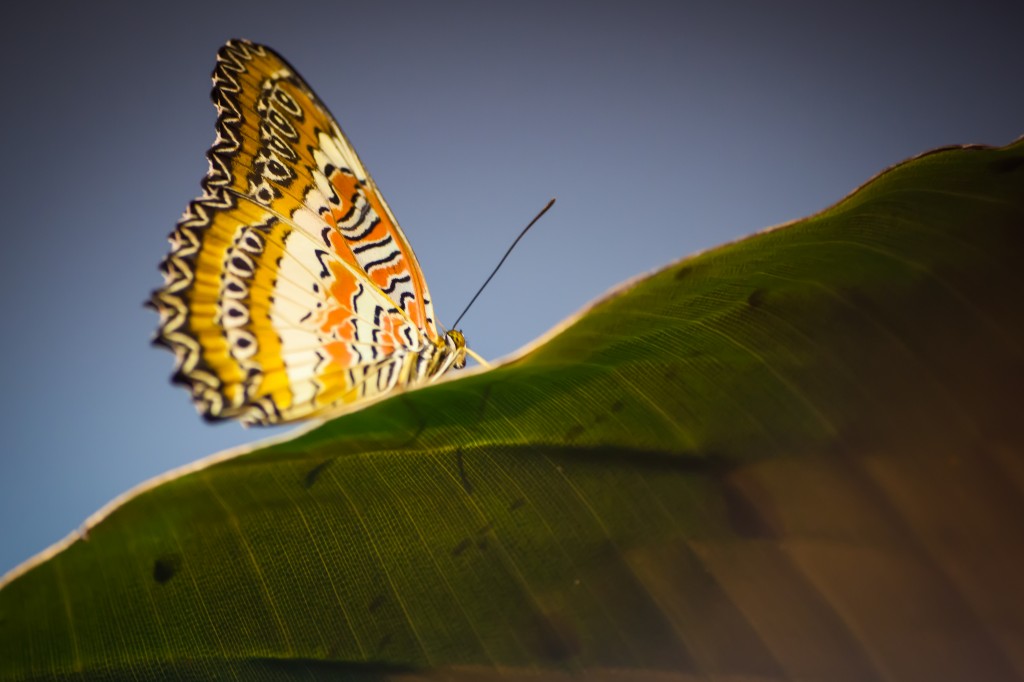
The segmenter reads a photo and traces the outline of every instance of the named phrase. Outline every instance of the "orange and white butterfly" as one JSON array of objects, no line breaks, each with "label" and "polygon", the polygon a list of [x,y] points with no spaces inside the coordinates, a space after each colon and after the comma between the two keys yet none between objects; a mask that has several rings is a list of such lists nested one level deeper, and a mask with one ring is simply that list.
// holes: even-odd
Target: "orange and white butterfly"
[{"label": "orange and white butterfly", "polygon": [[398,223],[333,116],[295,70],[270,48],[242,40],[232,40],[218,52],[212,97],[218,112],[216,140],[208,153],[210,169],[202,183],[203,195],[191,203],[170,238],[173,247],[161,266],[165,284],[151,296],[151,304],[161,315],[155,343],[169,348],[176,356],[175,382],[188,386],[198,409],[206,419],[238,418],[248,423],[271,424],[316,416],[401,388],[435,379],[448,370],[464,366],[468,349],[460,331],[438,332],[430,296],[420,266]]}]

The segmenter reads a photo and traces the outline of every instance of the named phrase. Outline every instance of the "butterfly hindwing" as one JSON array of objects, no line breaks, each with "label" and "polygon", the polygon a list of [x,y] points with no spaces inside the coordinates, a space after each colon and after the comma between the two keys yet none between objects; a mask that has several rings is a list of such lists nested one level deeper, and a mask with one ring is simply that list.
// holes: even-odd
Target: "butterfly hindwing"
[{"label": "butterfly hindwing", "polygon": [[271,423],[304,418],[438,374],[456,361],[457,348],[438,334],[427,286],[415,256],[395,218],[333,117],[293,68],[271,49],[245,41],[231,41],[218,52],[212,97],[218,112],[216,141],[208,154],[211,168],[203,182],[203,196],[192,202],[171,237],[172,250],[162,266],[166,283],[151,298],[162,318],[156,341],[174,351],[178,361],[175,381],[188,385],[201,412],[210,419],[237,417],[250,422]]}]

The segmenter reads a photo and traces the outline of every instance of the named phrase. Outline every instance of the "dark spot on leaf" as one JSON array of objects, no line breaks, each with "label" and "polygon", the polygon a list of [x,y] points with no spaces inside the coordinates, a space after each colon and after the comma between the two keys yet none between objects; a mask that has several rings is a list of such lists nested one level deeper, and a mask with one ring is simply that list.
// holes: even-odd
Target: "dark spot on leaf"
[{"label": "dark spot on leaf", "polygon": [[674,275],[674,279],[678,281],[684,279],[692,273],[693,269],[692,265],[684,265],[678,269]]},{"label": "dark spot on leaf", "polygon": [[373,599],[369,605],[369,611],[372,613],[376,612],[385,602],[385,597],[382,593]]},{"label": "dark spot on leaf", "polygon": [[525,506],[526,502],[525,498],[519,497],[512,502],[509,507],[509,511],[515,511]]},{"label": "dark spot on leaf", "polygon": [[1024,166],[1024,156],[1010,156],[997,159],[991,162],[990,166],[992,170],[998,173],[1007,173],[1015,171]]},{"label": "dark spot on leaf", "polygon": [[733,480],[726,478],[723,482],[722,492],[728,520],[731,527],[738,536],[745,538],[772,538],[777,535],[769,520],[765,519],[756,506],[749,498],[747,491]]},{"label": "dark spot on leaf", "polygon": [[478,549],[482,551],[487,549],[488,545],[486,538],[479,538],[476,544]]},{"label": "dark spot on leaf", "polygon": [[307,472],[306,476],[304,478],[304,486],[307,490],[314,485],[321,474],[334,460],[333,458],[322,462]]},{"label": "dark spot on leaf", "polygon": [[621,411],[624,407],[624,403],[620,400],[616,400],[610,407],[611,411],[616,413]]},{"label": "dark spot on leaf", "polygon": [[462,541],[452,549],[451,554],[456,557],[461,555],[468,549],[469,549],[472,543],[469,539],[465,539]]},{"label": "dark spot on leaf", "polygon": [[154,561],[153,572],[153,579],[160,584],[165,584],[173,578],[180,569],[181,565],[181,559],[180,555],[174,554],[170,554],[159,557]]},{"label": "dark spot on leaf", "polygon": [[537,648],[537,653],[544,659],[555,662],[562,662],[575,656],[580,653],[580,645],[578,637],[575,631],[568,622],[557,614],[549,614],[537,613],[534,621],[533,638]]},{"label": "dark spot on leaf", "polygon": [[493,522],[489,522],[480,528],[476,531],[477,535],[483,535],[491,531],[493,527]]},{"label": "dark spot on leaf", "polygon": [[747,298],[747,304],[754,308],[760,308],[764,301],[766,293],[765,289],[759,288],[753,291]]},{"label": "dark spot on leaf", "polygon": [[469,480],[464,466],[463,455],[461,448],[456,451],[457,457],[457,462],[460,479],[465,492],[471,495],[473,492],[473,487]]},{"label": "dark spot on leaf", "polygon": [[388,633],[381,638],[378,643],[378,650],[384,648],[388,646],[392,640],[392,634]]},{"label": "dark spot on leaf", "polygon": [[665,380],[670,381],[674,381],[677,377],[677,369],[673,366],[669,366],[665,371],[663,376]]},{"label": "dark spot on leaf", "polygon": [[577,424],[567,430],[563,438],[568,441],[572,441],[581,435],[585,430],[583,426]]}]

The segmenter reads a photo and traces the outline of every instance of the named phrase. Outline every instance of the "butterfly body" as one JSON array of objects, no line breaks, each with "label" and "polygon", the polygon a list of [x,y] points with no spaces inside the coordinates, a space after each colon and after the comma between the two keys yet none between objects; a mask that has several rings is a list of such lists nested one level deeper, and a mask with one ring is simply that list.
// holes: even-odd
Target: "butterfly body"
[{"label": "butterfly body", "polygon": [[414,254],[391,211],[331,114],[293,68],[271,49],[245,41],[231,41],[218,52],[212,96],[218,112],[217,137],[208,154],[210,170],[203,182],[203,195],[191,203],[171,237],[172,250],[161,266],[165,282],[150,300],[162,317],[155,341],[176,353],[175,381],[189,387],[198,409],[208,419],[238,418],[250,423],[277,423],[320,415],[397,389],[429,381],[465,363],[466,343],[460,332],[438,333],[427,285]]}]

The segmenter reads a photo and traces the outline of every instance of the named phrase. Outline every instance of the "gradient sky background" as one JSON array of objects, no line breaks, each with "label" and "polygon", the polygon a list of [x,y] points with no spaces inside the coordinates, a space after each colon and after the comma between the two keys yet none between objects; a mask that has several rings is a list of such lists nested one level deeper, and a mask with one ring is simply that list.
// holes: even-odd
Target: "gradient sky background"
[{"label": "gradient sky background", "polygon": [[0,416],[0,574],[64,536],[109,499],[152,476],[233,445],[275,433],[202,423],[184,391],[169,384],[172,356],[148,345],[157,317],[140,304],[160,281],[156,265],[167,250],[166,236],[199,187],[215,116],[208,95],[215,51],[229,37],[245,37],[273,46],[295,66],[337,116],[399,218],[424,268],[440,320],[450,324],[516,233],[554,195],[559,203],[523,243],[461,325],[473,348],[489,359],[513,352],[616,283],[690,253],[826,208],[883,168],[927,149],[955,143],[1007,144],[1024,132],[1024,54],[1020,37],[1022,3],[918,3],[895,8],[888,2],[521,2],[327,2],[22,3],[0,28],[4,70],[0,125],[5,214],[1,255],[3,406]]}]

